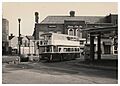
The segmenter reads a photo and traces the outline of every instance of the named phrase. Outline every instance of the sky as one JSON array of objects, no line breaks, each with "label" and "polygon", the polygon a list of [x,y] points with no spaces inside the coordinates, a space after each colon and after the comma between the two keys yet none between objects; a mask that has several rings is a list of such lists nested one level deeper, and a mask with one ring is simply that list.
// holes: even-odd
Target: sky
[{"label": "sky", "polygon": [[34,30],[35,18],[34,14],[35,12],[39,12],[39,24],[45,17],[50,16],[54,16],[61,15],[59,16],[69,15],[69,11],[74,9],[76,17],[77,16],[105,16],[111,14],[109,13],[116,14],[118,13],[118,4],[115,2],[84,2],[85,3],[81,2],[60,2],[43,2],[24,2],[3,2],[2,5],[2,17],[7,19],[9,22],[9,34],[13,33],[16,36],[18,36],[18,18],[21,18],[21,34],[24,35],[32,35]]}]

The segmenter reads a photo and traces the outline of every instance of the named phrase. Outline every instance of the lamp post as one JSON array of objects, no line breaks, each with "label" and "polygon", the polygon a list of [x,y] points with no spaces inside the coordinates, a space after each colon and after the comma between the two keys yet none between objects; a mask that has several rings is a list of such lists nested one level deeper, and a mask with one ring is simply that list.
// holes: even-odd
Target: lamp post
[{"label": "lamp post", "polygon": [[[88,34],[86,33],[85,32],[86,36],[86,43],[87,45],[88,38]],[[85,28],[86,30],[87,27],[87,23],[86,21]]]},{"label": "lamp post", "polygon": [[20,46],[21,48],[21,43],[20,40],[21,42],[21,38],[20,35],[21,37],[20,30],[20,23],[21,19],[19,18],[18,17],[19,27],[19,35],[18,39],[19,51],[19,57],[21,55],[21,51]]}]

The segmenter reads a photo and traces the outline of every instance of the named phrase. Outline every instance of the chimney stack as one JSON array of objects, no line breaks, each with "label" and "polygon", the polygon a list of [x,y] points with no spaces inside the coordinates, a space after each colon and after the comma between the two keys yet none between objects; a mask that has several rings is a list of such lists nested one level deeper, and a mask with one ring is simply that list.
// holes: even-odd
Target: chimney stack
[{"label": "chimney stack", "polygon": [[70,11],[70,17],[74,17],[75,15],[75,11]]},{"label": "chimney stack", "polygon": [[12,36],[13,36],[12,32],[11,35]]},{"label": "chimney stack", "polygon": [[39,13],[37,12],[35,12],[35,23],[38,23],[39,21]]}]

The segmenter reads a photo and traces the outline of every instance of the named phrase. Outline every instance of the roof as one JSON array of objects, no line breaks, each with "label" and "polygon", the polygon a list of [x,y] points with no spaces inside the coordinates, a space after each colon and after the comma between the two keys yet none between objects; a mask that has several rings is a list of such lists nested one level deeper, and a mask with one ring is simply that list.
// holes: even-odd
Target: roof
[{"label": "roof", "polygon": [[69,37],[67,36],[71,37],[78,38],[77,36],[73,36],[65,34],[60,34],[51,32],[47,32],[43,34],[41,34],[41,36],[48,35],[55,35],[64,36]]},{"label": "roof", "polygon": [[9,40],[10,40],[16,36],[9,36]]},{"label": "roof", "polygon": [[48,16],[39,24],[64,24],[64,21],[67,20],[80,21],[84,21],[90,23],[95,23],[99,21],[101,21],[99,20],[105,17],[103,16],[76,16],[72,17],[68,16]]},{"label": "roof", "polygon": [[29,40],[34,40],[34,37],[32,36],[27,36],[25,37]]},{"label": "roof", "polygon": [[116,25],[114,26],[110,26],[100,27],[96,27],[92,28],[82,29],[82,31],[86,31],[90,33],[91,32],[95,32],[93,33],[97,32],[101,32],[102,30],[102,33],[106,31],[111,31],[118,30],[118,26]]}]

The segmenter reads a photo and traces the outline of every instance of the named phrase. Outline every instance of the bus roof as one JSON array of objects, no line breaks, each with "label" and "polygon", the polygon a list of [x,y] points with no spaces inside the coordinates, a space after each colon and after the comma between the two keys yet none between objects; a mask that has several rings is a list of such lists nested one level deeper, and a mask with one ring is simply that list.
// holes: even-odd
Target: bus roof
[{"label": "bus roof", "polygon": [[78,38],[77,36],[73,36],[65,34],[61,34],[49,32],[45,33],[40,35],[42,36],[47,35],[56,35],[69,37]]}]

